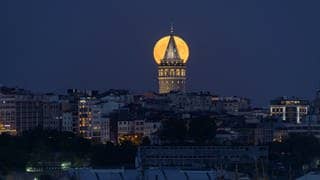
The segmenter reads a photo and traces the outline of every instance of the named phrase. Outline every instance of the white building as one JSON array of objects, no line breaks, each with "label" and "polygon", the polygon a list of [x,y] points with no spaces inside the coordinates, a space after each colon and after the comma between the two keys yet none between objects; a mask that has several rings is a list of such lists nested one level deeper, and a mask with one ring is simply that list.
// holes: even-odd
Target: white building
[{"label": "white building", "polygon": [[144,135],[144,120],[131,120],[125,119],[127,120],[122,120],[118,121],[118,141],[120,142],[124,140],[128,140],[135,143],[139,144],[142,139],[142,138]]},{"label": "white building", "polygon": [[309,111],[309,102],[305,100],[297,99],[299,98],[292,98],[282,97],[271,101],[270,108],[270,115],[274,117],[278,118],[284,121],[300,123],[305,120],[305,118]]}]

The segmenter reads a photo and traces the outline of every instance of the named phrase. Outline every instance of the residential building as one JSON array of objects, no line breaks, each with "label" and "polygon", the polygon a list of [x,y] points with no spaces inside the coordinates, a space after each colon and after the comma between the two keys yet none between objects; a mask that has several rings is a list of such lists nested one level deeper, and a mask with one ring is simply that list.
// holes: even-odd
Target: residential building
[{"label": "residential building", "polygon": [[66,132],[73,132],[73,123],[72,112],[64,112],[62,115],[62,124],[61,131]]},{"label": "residential building", "polygon": [[43,103],[42,98],[43,97],[30,94],[31,95],[17,95],[16,98],[16,117],[17,133],[21,133],[25,131],[31,130],[35,128],[42,128],[43,126],[43,119],[44,121],[43,114]]},{"label": "residential building", "polygon": [[212,100],[212,96],[209,92],[191,93],[173,92],[166,95],[168,98],[170,102],[170,107],[173,111],[182,112],[186,112],[205,111],[213,111]]},{"label": "residential building", "polygon": [[137,144],[141,143],[142,138],[144,135],[144,120],[135,120],[125,119],[127,120],[122,120],[118,121],[118,142],[120,142],[128,140]]},{"label": "residential building", "polygon": [[53,94],[47,94],[43,96],[42,104],[43,118],[43,128],[45,129],[58,130],[60,131],[61,130],[62,120],[62,108],[61,103],[58,96]]},{"label": "residential building", "polygon": [[0,124],[2,124],[6,129],[11,130],[16,130],[16,98],[15,94],[4,94],[0,93]]},{"label": "residential building", "polygon": [[149,138],[151,140],[153,135],[156,133],[157,133],[161,126],[161,122],[160,120],[152,119],[146,119],[144,123],[144,130],[143,134],[144,136]]},{"label": "residential building", "polygon": [[251,103],[249,99],[247,98],[234,96],[228,97],[212,96],[212,101],[215,111],[220,112],[224,112],[233,114],[236,113],[250,110],[251,106]]},{"label": "residential building", "polygon": [[273,136],[273,140],[281,142],[282,141],[288,137],[293,134],[308,135],[306,134],[313,135],[320,139],[320,124],[316,123],[298,123],[300,124],[294,123],[279,123],[275,125],[275,128]]},{"label": "residential building", "polygon": [[79,134],[85,138],[91,139],[91,130],[93,118],[92,112],[92,108],[95,103],[97,103],[96,98],[94,97],[89,96],[85,97],[80,97],[79,102],[78,112],[79,118]]},{"label": "residential building", "polygon": [[73,132],[76,134],[80,134],[80,127],[79,110],[80,98],[84,98],[85,99],[86,97],[90,98],[94,98],[98,95],[98,91],[90,90],[84,90],[72,89],[68,89],[67,91],[67,95],[62,98],[64,100],[63,107],[63,112],[70,112],[72,113],[73,125]]}]

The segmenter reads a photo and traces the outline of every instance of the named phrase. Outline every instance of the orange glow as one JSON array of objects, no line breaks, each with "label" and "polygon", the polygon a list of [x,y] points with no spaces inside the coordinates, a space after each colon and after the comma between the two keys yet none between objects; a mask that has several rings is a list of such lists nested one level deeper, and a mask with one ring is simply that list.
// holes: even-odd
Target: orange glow
[{"label": "orange glow", "polygon": [[[158,64],[160,64],[165,54],[166,49],[169,42],[170,36],[166,36],[157,41],[157,43],[155,44],[153,53],[155,61]],[[174,36],[174,38],[177,48],[179,54],[184,63],[186,63],[188,59],[189,55],[189,48],[186,42],[181,38],[177,36]]]}]

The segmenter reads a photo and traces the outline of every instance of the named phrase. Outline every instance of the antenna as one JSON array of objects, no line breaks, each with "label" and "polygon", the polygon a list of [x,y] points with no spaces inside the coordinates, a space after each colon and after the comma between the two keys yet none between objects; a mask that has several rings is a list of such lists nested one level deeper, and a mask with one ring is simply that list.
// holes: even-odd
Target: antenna
[{"label": "antenna", "polygon": [[170,29],[170,34],[173,34],[174,32],[174,26],[173,22],[171,22]]}]

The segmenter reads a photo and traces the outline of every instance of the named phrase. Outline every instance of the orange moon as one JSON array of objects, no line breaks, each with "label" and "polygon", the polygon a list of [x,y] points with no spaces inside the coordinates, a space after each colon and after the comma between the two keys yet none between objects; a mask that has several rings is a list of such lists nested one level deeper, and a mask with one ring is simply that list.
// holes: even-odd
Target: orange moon
[{"label": "orange moon", "polygon": [[[165,36],[156,42],[153,53],[155,62],[158,64],[160,64],[165,54],[165,52],[169,42],[170,36]],[[183,60],[183,63],[186,63],[188,59],[189,55],[189,48],[186,42],[181,38],[177,36],[174,36],[174,38],[177,48],[179,54],[181,59]]]}]

